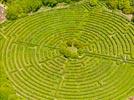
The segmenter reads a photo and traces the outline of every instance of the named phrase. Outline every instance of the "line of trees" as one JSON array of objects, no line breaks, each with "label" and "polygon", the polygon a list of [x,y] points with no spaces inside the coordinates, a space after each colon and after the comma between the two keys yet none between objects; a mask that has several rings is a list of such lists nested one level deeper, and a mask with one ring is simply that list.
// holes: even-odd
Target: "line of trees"
[{"label": "line of trees", "polygon": [[9,2],[11,3],[7,3],[8,8],[7,9],[7,19],[9,19],[13,20],[18,18],[26,16],[27,14],[28,13],[37,11],[42,5],[42,2],[39,0],[24,0],[18,1],[20,0],[17,0],[13,1]]},{"label": "line of trees", "polygon": [[12,20],[26,16],[27,14],[31,12],[35,12],[43,6],[53,7],[57,5],[59,3],[66,2],[64,3],[69,3],[75,1],[80,1],[78,0],[0,0],[1,2],[2,3],[3,3],[8,6],[7,11],[7,19]]},{"label": "line of trees", "polygon": [[[8,6],[7,11],[7,19],[12,20],[26,16],[27,14],[31,12],[35,12],[43,6],[53,7],[57,5],[58,3],[62,3],[63,2],[68,3],[76,1],[80,1],[78,0],[0,0],[2,4],[3,3],[4,3]],[[117,9],[122,10],[123,13],[128,14],[134,14],[134,0],[87,0],[85,1],[89,1],[91,6],[97,5],[98,2],[102,2],[106,4],[109,9]]]}]

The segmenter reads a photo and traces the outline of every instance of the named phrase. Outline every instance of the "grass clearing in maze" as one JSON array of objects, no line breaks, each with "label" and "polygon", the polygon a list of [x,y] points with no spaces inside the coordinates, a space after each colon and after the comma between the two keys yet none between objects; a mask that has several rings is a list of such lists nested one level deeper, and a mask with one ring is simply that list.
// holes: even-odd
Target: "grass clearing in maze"
[{"label": "grass clearing in maze", "polygon": [[1,40],[2,61],[4,69],[15,90],[20,96],[29,100],[124,100],[134,96],[134,39],[134,27],[127,19],[112,12],[105,11],[103,8],[99,10],[100,6],[96,8],[94,7],[90,7],[85,3],[71,7],[47,11],[38,13],[15,21],[9,24],[5,25],[4,33],[0,33]]}]

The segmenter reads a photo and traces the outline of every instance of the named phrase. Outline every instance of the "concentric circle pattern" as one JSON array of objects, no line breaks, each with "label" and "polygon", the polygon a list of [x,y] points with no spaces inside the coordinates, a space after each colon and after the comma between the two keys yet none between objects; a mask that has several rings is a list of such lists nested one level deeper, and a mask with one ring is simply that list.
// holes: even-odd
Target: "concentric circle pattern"
[{"label": "concentric circle pattern", "polygon": [[76,7],[54,10],[33,15],[16,21],[7,25],[5,29],[4,34],[5,35],[1,34],[2,40],[2,58],[6,72],[18,95],[22,96],[28,100],[122,100],[131,96],[134,95],[134,26],[123,17],[113,13],[100,9],[91,8],[84,4],[82,6]]}]

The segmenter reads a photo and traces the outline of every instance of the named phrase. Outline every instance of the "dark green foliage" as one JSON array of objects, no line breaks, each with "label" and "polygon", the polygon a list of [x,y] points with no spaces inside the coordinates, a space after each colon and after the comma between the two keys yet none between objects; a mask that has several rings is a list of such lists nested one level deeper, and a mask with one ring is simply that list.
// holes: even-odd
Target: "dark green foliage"
[{"label": "dark green foliage", "polygon": [[42,5],[42,2],[39,0],[22,0],[20,3],[20,5],[22,8],[26,13],[33,12],[37,11]]},{"label": "dark green foliage", "polygon": [[57,6],[56,5],[58,2],[55,0],[42,0],[43,5],[51,7]]},{"label": "dark green foliage", "polygon": [[112,9],[116,9],[118,6],[118,0],[108,0],[107,3],[108,7]]},{"label": "dark green foliage", "polygon": [[117,6],[119,10],[123,10],[124,6],[124,4],[123,0],[119,0],[118,2],[118,6]]},{"label": "dark green foliage", "polygon": [[98,4],[98,2],[100,2],[104,4],[106,4],[109,9],[115,9],[122,10],[123,13],[128,14],[134,14],[134,0],[88,0],[90,4],[90,6],[94,6]]},{"label": "dark green foliage", "polygon": [[[132,0],[105,0],[106,4],[107,4],[108,8],[113,9],[118,9],[123,11],[123,13],[128,14],[134,13],[134,1]],[[101,0],[101,1],[102,1],[103,0]]]},{"label": "dark green foliage", "polygon": [[[19,18],[23,17],[27,15],[28,15],[28,13],[34,12],[38,10],[42,5],[50,7],[54,7],[55,6],[59,3],[66,2],[64,3],[69,3],[73,1],[74,3],[74,1],[77,2],[81,0],[2,0],[0,1],[6,3],[8,7],[7,12],[7,19],[13,20]],[[134,14],[134,0],[88,0],[89,3],[91,7],[95,6],[99,3],[97,2],[102,2],[106,4],[109,9],[117,9],[122,10],[123,13],[128,14]]]},{"label": "dark green foliage", "polygon": [[[50,7],[53,7],[57,5],[57,3],[66,2],[64,3],[69,3],[72,1],[70,0],[8,0],[2,1],[2,0],[0,1],[6,3],[8,7],[7,12],[7,19],[11,20],[15,20],[15,19],[23,17],[27,15],[28,13],[37,11],[42,5]],[[71,0],[74,1],[80,1],[78,0]]]},{"label": "dark green foliage", "polygon": [[37,11],[42,5],[42,2],[39,0],[23,0],[19,1],[15,0],[17,1],[12,1],[12,2],[8,4],[7,14],[7,18],[11,20],[12,20],[22,17],[26,16],[27,14],[28,13]]},{"label": "dark green foliage", "polygon": [[7,13],[7,18],[13,20],[23,16],[25,16],[25,14],[23,10],[19,5],[20,4],[12,4],[8,6]]},{"label": "dark green foliage", "polygon": [[125,0],[124,3],[124,5],[123,12],[127,14],[132,13],[132,7],[130,5],[130,1],[129,0]]},{"label": "dark green foliage", "polygon": [[72,1],[81,1],[79,0],[42,0],[43,5],[46,6],[53,7],[57,5],[59,3],[65,2],[66,3],[70,3]]},{"label": "dark green foliage", "polygon": [[63,43],[63,45],[61,45],[60,49],[61,47],[60,52],[63,56],[64,55],[65,58],[77,58],[79,54],[78,55],[77,48],[75,46],[74,48],[73,41],[67,41],[66,43]]},{"label": "dark green foliage", "polygon": [[73,39],[71,40],[67,40],[67,42],[62,44],[60,48],[61,48],[60,51],[61,54],[64,55],[65,58],[71,58],[71,59],[75,58],[79,58],[79,57],[81,54],[81,49],[84,48],[84,44],[83,44],[79,42],[78,41],[78,40]]}]

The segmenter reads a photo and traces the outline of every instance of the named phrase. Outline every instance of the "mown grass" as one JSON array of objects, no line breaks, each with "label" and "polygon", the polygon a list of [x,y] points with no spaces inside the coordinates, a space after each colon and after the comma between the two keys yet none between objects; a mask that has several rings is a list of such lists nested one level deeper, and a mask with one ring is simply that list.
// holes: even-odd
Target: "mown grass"
[{"label": "mown grass", "polygon": [[[20,96],[30,100],[96,100],[122,100],[133,96],[134,82],[133,78],[134,76],[134,53],[133,55],[134,47],[134,26],[128,21],[123,17],[111,12],[106,11],[103,9],[97,9],[102,7],[100,6],[90,7],[87,3],[83,3],[72,7],[44,12],[20,19],[6,25],[5,26],[3,33],[1,36],[1,61],[4,69],[15,90]],[[72,50],[75,48],[75,51]]]}]

